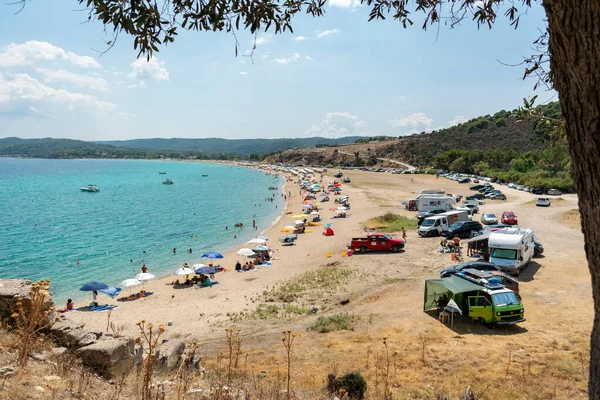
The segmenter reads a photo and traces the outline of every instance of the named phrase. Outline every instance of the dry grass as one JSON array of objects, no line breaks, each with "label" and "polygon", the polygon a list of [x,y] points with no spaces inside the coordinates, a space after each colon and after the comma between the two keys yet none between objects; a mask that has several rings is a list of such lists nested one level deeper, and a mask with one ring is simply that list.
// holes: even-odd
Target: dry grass
[{"label": "dry grass", "polygon": [[406,229],[413,229],[417,227],[417,219],[413,217],[407,217],[403,215],[399,215],[394,213],[386,213],[386,214],[370,219],[363,223],[364,227],[369,231],[377,231],[387,233],[394,233],[401,232],[402,226]]},{"label": "dry grass", "polygon": [[568,211],[563,214],[563,218],[564,220],[570,227],[580,229],[581,227],[581,220],[580,213],[578,209],[573,209]]}]

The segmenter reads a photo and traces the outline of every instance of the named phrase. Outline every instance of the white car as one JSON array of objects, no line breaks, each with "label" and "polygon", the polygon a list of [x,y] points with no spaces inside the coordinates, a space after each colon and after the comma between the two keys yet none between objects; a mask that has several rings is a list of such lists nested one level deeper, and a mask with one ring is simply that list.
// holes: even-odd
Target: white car
[{"label": "white car", "polygon": [[551,205],[551,200],[547,197],[539,197],[536,202],[536,206],[538,206],[547,207]]},{"label": "white car", "polygon": [[479,208],[476,204],[472,204],[473,203],[469,204],[465,204],[460,208],[466,208],[471,209],[473,214],[479,213]]},{"label": "white car", "polygon": [[483,213],[481,217],[481,223],[486,225],[490,225],[497,224],[498,222],[498,217],[493,213]]}]

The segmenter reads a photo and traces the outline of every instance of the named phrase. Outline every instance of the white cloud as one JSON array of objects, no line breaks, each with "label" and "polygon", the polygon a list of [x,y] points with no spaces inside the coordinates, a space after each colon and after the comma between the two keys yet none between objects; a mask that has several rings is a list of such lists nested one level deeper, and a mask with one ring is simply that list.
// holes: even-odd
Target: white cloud
[{"label": "white cloud", "polygon": [[303,36],[298,36],[296,37],[295,37],[291,40],[298,41],[304,41],[306,38]]},{"label": "white cloud", "polygon": [[255,41],[252,42],[256,45],[256,46],[264,44],[271,41],[272,37],[272,35],[268,34],[266,34],[259,37],[257,37]]},{"label": "white cloud", "polygon": [[275,62],[282,64],[287,64],[291,62],[298,61],[296,60],[300,59],[300,54],[298,53],[294,53],[291,57],[287,58],[277,58],[276,57]]},{"label": "white cloud", "polygon": [[308,60],[313,60],[315,59],[311,57],[307,55],[307,56],[304,57]]},{"label": "white cloud", "polygon": [[410,128],[404,133],[407,134],[415,133],[428,130],[431,127],[433,120],[432,118],[428,118],[425,113],[413,113],[407,117],[386,121],[394,127],[401,128]]},{"label": "white cloud", "polygon": [[340,33],[339,29],[333,29],[331,30],[327,30],[323,31],[318,34],[317,35],[318,38],[320,38],[334,34],[339,33]]},{"label": "white cloud", "polygon": [[337,138],[345,136],[358,135],[363,134],[362,130],[367,124],[358,117],[347,112],[329,112],[326,115],[324,120],[317,124],[312,125],[304,134],[310,137],[318,136],[320,137]]},{"label": "white cloud", "polygon": [[68,52],[63,49],[46,42],[34,41],[28,41],[22,44],[10,44],[4,47],[0,53],[0,67],[12,68],[13,67],[24,67],[32,65],[39,61],[46,61],[65,60],[79,67],[86,68],[100,68],[101,66],[94,58],[87,56],[80,56],[72,52]]},{"label": "white cloud", "polygon": [[449,126],[452,126],[460,124],[465,122],[469,119],[463,116],[456,116],[450,121],[449,122]]},{"label": "white cloud", "polygon": [[78,87],[82,87],[97,91],[108,91],[108,86],[107,81],[103,78],[95,76],[74,73],[66,70],[57,70],[55,71],[43,68],[37,68],[36,71],[44,76],[44,83],[64,82]]},{"label": "white cloud", "polygon": [[129,77],[137,79],[141,81],[146,81],[151,79],[158,80],[170,81],[168,70],[166,69],[164,61],[159,60],[156,56],[148,61],[147,62],[146,58],[140,58],[135,61],[131,63],[132,71],[129,75]]},{"label": "white cloud", "polygon": [[240,75],[248,75],[248,73],[244,71],[242,71],[237,73]]},{"label": "white cloud", "polygon": [[136,117],[136,114],[123,112],[118,112],[118,116],[119,116],[124,119],[130,119]]},{"label": "white cloud", "polygon": [[79,110],[90,111],[98,115],[103,115],[105,112],[113,110],[117,107],[115,104],[99,100],[96,96],[75,92],[71,92],[61,89],[55,89],[45,85],[27,74],[4,74],[0,73],[0,112],[16,112],[26,109],[37,112],[50,111],[54,112],[61,111],[70,111]]},{"label": "white cloud", "polygon": [[342,8],[350,8],[354,9],[358,8],[361,4],[360,0],[329,0],[329,5],[334,6]]}]

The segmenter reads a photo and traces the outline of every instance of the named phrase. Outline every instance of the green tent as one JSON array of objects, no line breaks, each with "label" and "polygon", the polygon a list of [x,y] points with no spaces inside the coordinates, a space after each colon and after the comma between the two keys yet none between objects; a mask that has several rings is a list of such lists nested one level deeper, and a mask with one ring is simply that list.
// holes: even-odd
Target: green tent
[{"label": "green tent", "polygon": [[424,311],[428,311],[437,309],[437,300],[442,294],[446,294],[451,300],[456,295],[461,293],[477,291],[481,290],[481,286],[478,285],[467,280],[454,275],[448,277],[437,279],[430,279],[425,281],[424,302]]}]

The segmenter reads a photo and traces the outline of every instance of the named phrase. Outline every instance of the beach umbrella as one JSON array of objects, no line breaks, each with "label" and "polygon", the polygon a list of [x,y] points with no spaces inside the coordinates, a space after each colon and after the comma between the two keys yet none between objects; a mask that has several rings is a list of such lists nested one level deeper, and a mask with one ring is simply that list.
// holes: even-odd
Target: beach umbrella
[{"label": "beach umbrella", "polygon": [[[251,249],[247,248],[242,248],[236,253],[239,255],[244,256],[246,257],[251,256],[255,254]],[[293,230],[293,227],[292,228]]]},{"label": "beach umbrella", "polygon": [[455,312],[457,312],[462,315],[462,311],[457,304],[453,299],[450,299],[448,303],[444,309],[450,312],[451,314],[451,329],[453,329],[453,316]]},{"label": "beach umbrella", "polygon": [[215,273],[215,269],[207,266],[202,266],[204,267],[197,268],[195,272],[197,273],[195,274],[201,274],[210,275]]},{"label": "beach umbrella", "polygon": [[100,282],[92,281],[94,282],[89,282],[84,285],[80,288],[80,291],[95,291],[109,288],[110,286],[101,282]]},{"label": "beach umbrella", "polygon": [[297,239],[297,235],[295,234],[290,234],[292,235],[288,235],[284,238],[290,241],[296,240]]},{"label": "beach umbrella", "polygon": [[190,269],[192,268],[187,268],[183,267],[176,270],[174,274],[180,276],[188,275],[194,273],[194,270]]},{"label": "beach umbrella", "polygon": [[321,197],[328,196],[328,194],[326,193],[321,193],[320,195]]},{"label": "beach umbrella", "polygon": [[220,259],[224,258],[225,257],[221,254],[217,252],[211,251],[212,252],[208,252],[202,255],[201,258]]},{"label": "beach umbrella", "polygon": [[155,275],[148,273],[140,273],[135,276],[135,279],[142,281],[143,289],[141,289],[145,291],[145,281],[147,281],[151,280],[155,278]]},{"label": "beach umbrella", "polygon": [[256,237],[259,239],[264,239],[262,240],[268,241],[268,238],[266,236],[260,235]]},{"label": "beach umbrella", "polygon": [[317,215],[320,213],[317,211],[313,211],[309,214],[312,215]]},{"label": "beach umbrella", "polygon": [[339,183],[336,183],[335,182],[334,187],[340,187],[343,186]]},{"label": "beach umbrella", "polygon": [[142,283],[142,282],[136,279],[132,278],[131,279],[127,279],[123,281],[119,284],[119,286],[124,287],[128,287],[131,295],[131,288],[138,285]]},{"label": "beach umbrella", "polygon": [[256,247],[251,250],[255,252],[260,251],[267,251],[270,249],[266,246],[264,246],[260,245]]},{"label": "beach umbrella", "polygon": [[292,223],[295,224],[303,224],[304,222],[304,221],[299,219],[297,220],[296,220]]},{"label": "beach umbrella", "polygon": [[249,244],[262,244],[266,243],[266,240],[258,238],[254,238],[247,242]]},{"label": "beach umbrella", "polygon": [[344,211],[348,209],[347,207],[341,206],[336,208],[338,209],[336,210]]}]

